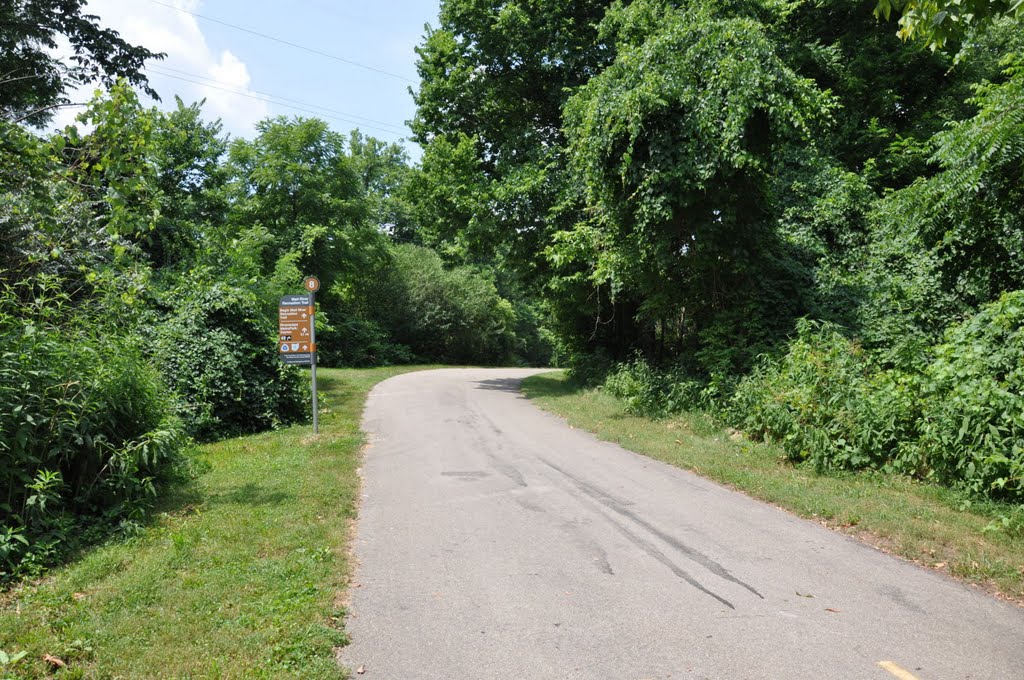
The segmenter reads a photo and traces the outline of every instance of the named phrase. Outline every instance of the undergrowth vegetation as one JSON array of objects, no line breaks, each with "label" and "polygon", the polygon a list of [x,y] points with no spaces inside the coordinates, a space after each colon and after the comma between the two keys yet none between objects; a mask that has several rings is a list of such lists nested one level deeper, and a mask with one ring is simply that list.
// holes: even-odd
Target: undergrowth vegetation
[{"label": "undergrowth vegetation", "polygon": [[973,497],[1020,503],[1024,501],[1024,292],[1007,293],[960,324],[954,324],[946,331],[943,342],[929,349],[927,362],[916,372],[884,365],[834,324],[802,320],[797,326],[797,333],[779,356],[766,356],[724,396],[712,384],[689,377],[677,369],[658,369],[640,356],[615,368],[603,382],[602,389],[621,399],[630,413],[660,417],[700,408],[755,438],[778,442],[792,462],[808,462],[820,471],[872,469],[939,482],[959,489]]},{"label": "undergrowth vegetation", "polygon": [[935,358],[925,371],[922,390],[920,431],[921,463],[941,480],[963,484],[972,491],[1024,503],[1024,290],[1005,294],[962,323],[954,325],[946,332],[944,342],[935,348]]},{"label": "undergrowth vegetation", "polygon": [[857,342],[848,338],[835,325],[802,321],[798,326],[797,337],[788,344],[786,354],[774,359],[766,358],[740,382],[726,409],[727,419],[753,436],[778,440],[792,461],[810,460],[818,470],[841,469],[886,468],[903,472],[915,470],[913,442],[919,417],[917,383],[898,371],[880,369]]},{"label": "undergrowth vegetation", "polygon": [[67,552],[103,534],[108,524],[136,520],[141,510],[155,497],[157,481],[173,472],[186,438],[186,429],[173,412],[173,400],[157,371],[149,365],[136,342],[102,327],[85,310],[66,317],[63,307],[70,302],[62,292],[43,288],[26,302],[17,294],[33,293],[22,288],[0,288],[0,432],[0,557],[0,582],[14,575],[33,575]]}]

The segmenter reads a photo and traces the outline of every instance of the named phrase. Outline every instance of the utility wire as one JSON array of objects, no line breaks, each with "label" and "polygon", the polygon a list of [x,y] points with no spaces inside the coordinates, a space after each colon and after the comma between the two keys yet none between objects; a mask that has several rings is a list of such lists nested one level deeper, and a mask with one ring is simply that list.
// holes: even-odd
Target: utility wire
[{"label": "utility wire", "polygon": [[172,9],[191,16],[279,43],[351,65],[404,81],[410,83],[415,83],[415,81],[404,76],[355,61],[347,59],[325,52],[260,32],[180,8],[168,3],[157,0],[147,0],[153,4]]},{"label": "utility wire", "polygon": [[[318,109],[341,116],[352,118],[392,128],[399,133],[405,133],[405,126],[374,119],[319,105],[309,103],[265,92],[249,90],[249,93],[263,96],[305,107]],[[166,71],[224,86],[230,86],[231,84],[211,78],[167,66],[159,63],[159,67],[147,66],[146,70],[163,75],[170,76]]]},{"label": "utility wire", "polygon": [[155,72],[162,76],[179,80],[249,98],[289,108],[314,115],[339,120],[354,125],[377,130],[393,137],[402,138],[399,134],[393,131],[362,123],[339,116],[321,113],[312,109],[279,102],[273,99],[219,86],[188,78],[167,73],[162,73],[150,67],[146,67],[147,71]]}]

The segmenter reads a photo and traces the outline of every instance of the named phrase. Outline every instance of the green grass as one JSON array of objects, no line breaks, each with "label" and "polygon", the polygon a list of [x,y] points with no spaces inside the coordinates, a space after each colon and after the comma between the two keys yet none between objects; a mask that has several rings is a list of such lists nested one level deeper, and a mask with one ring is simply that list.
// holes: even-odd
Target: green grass
[{"label": "green grass", "polygon": [[884,550],[982,586],[1009,599],[1024,603],[1024,538],[985,530],[1002,507],[965,508],[963,499],[952,490],[902,477],[859,473],[821,475],[808,468],[787,463],[781,448],[751,441],[723,430],[702,414],[687,414],[660,421],[627,414],[621,401],[598,390],[583,390],[569,383],[562,373],[548,373],[526,379],[522,390],[540,406],[567,419],[568,423],[633,451],[697,473],[835,529],[856,536]]},{"label": "green grass", "polygon": [[[347,642],[343,627],[343,596],[349,572],[348,545],[350,522],[356,516],[362,434],[358,428],[367,392],[376,383],[413,367],[359,370],[321,370],[321,434],[314,438],[308,425],[200,446],[196,454],[201,473],[193,482],[173,488],[162,501],[154,520],[135,536],[95,548],[36,583],[22,585],[0,595],[0,650],[10,656],[27,652],[19,661],[0,667],[0,677],[112,678],[129,677],[201,678],[335,678],[344,675],[335,660],[335,649]],[[46,655],[58,658],[67,665],[56,672]]]}]

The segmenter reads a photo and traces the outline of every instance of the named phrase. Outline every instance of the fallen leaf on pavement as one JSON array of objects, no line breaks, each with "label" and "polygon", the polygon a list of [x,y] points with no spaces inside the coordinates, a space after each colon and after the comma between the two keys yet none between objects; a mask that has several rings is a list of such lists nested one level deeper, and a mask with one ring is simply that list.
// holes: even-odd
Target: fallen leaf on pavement
[{"label": "fallen leaf on pavement", "polygon": [[806,598],[813,598],[815,597],[811,594],[805,594],[798,592],[800,591],[795,591],[796,595]]},{"label": "fallen leaf on pavement", "polygon": [[365,665],[360,665],[356,671],[357,674],[364,674],[365,672]]},{"label": "fallen leaf on pavement", "polygon": [[833,613],[840,613],[840,610],[835,609],[831,608],[825,608],[825,611]]}]

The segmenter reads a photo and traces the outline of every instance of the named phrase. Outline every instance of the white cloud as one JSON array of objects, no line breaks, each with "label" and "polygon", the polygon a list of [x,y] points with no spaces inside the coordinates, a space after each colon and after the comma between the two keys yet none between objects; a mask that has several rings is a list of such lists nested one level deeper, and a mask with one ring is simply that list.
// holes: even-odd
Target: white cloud
[{"label": "white cloud", "polygon": [[[167,53],[165,60],[148,62],[148,66],[171,75],[148,72],[151,86],[161,95],[161,107],[172,107],[176,93],[187,103],[205,98],[204,114],[207,119],[221,118],[225,130],[235,136],[252,136],[254,124],[269,114],[267,102],[239,96],[226,91],[250,92],[251,77],[245,64],[228,49],[215,50],[210,47],[195,17],[168,7],[141,0],[90,0],[84,11],[98,16],[100,25],[117,30],[128,43],[144,46],[151,51]],[[166,0],[166,3],[188,11],[199,11],[199,0]],[[65,109],[53,120],[55,128],[70,123],[79,109]],[[89,87],[71,96],[74,102],[88,98],[93,88]]]}]

